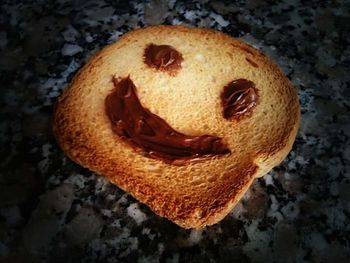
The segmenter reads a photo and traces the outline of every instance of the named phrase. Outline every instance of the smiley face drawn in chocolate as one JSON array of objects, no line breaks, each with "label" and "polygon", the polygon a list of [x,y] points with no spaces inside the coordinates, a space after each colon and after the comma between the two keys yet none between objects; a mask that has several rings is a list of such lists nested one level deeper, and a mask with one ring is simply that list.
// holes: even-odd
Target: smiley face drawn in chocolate
[{"label": "smiley face drawn in chocolate", "polygon": [[[224,142],[222,138],[210,135],[193,136],[181,133],[173,129],[165,120],[153,113],[141,104],[137,95],[137,89],[130,77],[130,76],[121,79],[113,77],[112,81],[114,86],[113,91],[105,98],[105,107],[106,113],[112,124],[113,131],[136,149],[141,149],[151,157],[161,159],[165,162],[180,165],[190,162],[208,159],[217,156],[217,157],[232,153]],[[223,89],[221,96],[221,100],[223,111],[223,117],[228,120],[238,119],[251,111],[257,105],[258,99],[257,91],[253,82],[245,79],[237,79],[227,84]],[[163,71],[173,76],[181,69],[182,55],[175,49],[168,45],[159,45],[149,44],[145,49],[144,58],[144,62],[150,67],[160,71]]]}]

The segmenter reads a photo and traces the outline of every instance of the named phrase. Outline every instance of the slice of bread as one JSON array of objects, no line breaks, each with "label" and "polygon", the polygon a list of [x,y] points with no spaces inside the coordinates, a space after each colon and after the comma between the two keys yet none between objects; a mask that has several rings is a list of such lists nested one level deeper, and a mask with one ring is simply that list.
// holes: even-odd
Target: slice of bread
[{"label": "slice of bread", "polygon": [[[256,177],[263,176],[282,161],[290,151],[298,130],[300,119],[300,109],[297,94],[291,83],[276,66],[262,53],[250,46],[221,33],[205,29],[192,28],[181,26],[155,26],[136,30],[123,35],[117,42],[102,49],[79,71],[69,86],[59,98],[55,108],[53,127],[54,133],[63,150],[72,160],[89,169],[108,178],[110,181],[150,207],[155,213],[168,219],[185,228],[199,228],[216,223],[228,214],[245,192]],[[106,98],[118,88],[118,82],[130,78],[140,103],[148,113],[156,115],[178,133],[187,136],[198,136],[209,135],[220,139],[228,150],[223,154],[192,154],[185,151],[185,158],[179,160],[178,156],[161,158],[153,154],[152,147],[132,139],[133,132],[122,126],[125,136],[114,131],[117,125],[124,125],[122,121],[113,122],[106,111]],[[241,93],[232,97],[233,109],[238,114],[224,118],[223,100],[224,89],[235,81],[245,79],[254,86],[249,90],[255,94]],[[178,65],[167,70],[167,62],[172,63],[172,55],[158,65],[150,66],[145,53],[149,45],[170,47],[180,54],[181,59],[177,61]]]}]

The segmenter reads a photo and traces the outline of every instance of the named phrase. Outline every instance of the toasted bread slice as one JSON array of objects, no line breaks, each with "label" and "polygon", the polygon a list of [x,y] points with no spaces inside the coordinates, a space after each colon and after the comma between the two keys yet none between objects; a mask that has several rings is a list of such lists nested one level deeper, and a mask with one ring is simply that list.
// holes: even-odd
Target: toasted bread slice
[{"label": "toasted bread slice", "polygon": [[[185,228],[199,228],[216,223],[228,214],[245,192],[256,177],[263,176],[282,161],[290,151],[298,130],[300,118],[300,109],[297,94],[291,83],[276,66],[262,53],[250,46],[221,33],[205,29],[192,28],[181,26],[155,26],[136,30],[123,35],[117,42],[102,49],[77,73],[70,85],[59,98],[55,107],[53,127],[54,133],[62,149],[73,161],[107,178],[113,183],[147,205],[157,214],[168,219]],[[134,91],[141,105],[146,109],[148,116],[156,115],[182,136],[201,136],[208,135],[219,138],[227,151],[223,153],[204,151],[193,154],[186,151],[182,159],[177,156],[154,154],[152,147],[133,138],[133,131],[127,130],[121,120],[112,120],[106,109],[106,98],[118,88],[118,83],[128,78],[134,87]],[[170,58],[154,66],[150,65],[146,58],[150,45],[171,47],[179,53],[178,67],[167,68],[169,64],[176,63]],[[242,93],[230,96],[232,115],[224,116],[223,91],[234,82],[242,79],[251,83],[254,94]],[[116,132],[117,125],[121,129]],[[237,87],[233,86],[233,93]]]}]

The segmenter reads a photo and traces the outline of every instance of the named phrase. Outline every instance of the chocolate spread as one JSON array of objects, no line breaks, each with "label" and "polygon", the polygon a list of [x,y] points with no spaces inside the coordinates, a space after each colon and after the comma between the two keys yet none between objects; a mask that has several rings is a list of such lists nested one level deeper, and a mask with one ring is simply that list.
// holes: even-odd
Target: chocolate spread
[{"label": "chocolate spread", "polygon": [[258,97],[254,82],[244,79],[238,79],[231,82],[225,86],[223,91],[221,95],[221,99],[223,108],[223,112],[224,118],[228,119],[232,119],[236,117],[240,116],[246,113],[254,107],[255,107],[258,101]]},{"label": "chocolate spread", "polygon": [[161,45],[149,44],[146,48],[144,54],[144,60],[147,65],[158,70],[167,71],[171,73],[173,73],[177,71],[181,68],[181,63],[183,60],[182,54],[172,47],[168,45]]},{"label": "chocolate spread", "polygon": [[180,165],[190,161],[194,161],[211,158],[211,157],[230,153],[230,151],[223,142],[221,138],[209,135],[195,136],[186,135],[176,131],[161,118],[142,106],[136,93],[136,88],[130,77],[120,79],[113,78],[114,90],[105,98],[105,107],[106,113],[112,123],[113,131],[128,142],[134,147],[140,148],[147,153],[150,157],[159,158],[167,162]]}]

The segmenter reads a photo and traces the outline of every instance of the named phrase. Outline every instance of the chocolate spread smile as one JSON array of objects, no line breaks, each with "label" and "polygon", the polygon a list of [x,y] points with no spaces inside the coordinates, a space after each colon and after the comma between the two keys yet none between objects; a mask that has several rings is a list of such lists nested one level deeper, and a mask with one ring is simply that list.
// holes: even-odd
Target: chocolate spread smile
[{"label": "chocolate spread smile", "polygon": [[209,135],[193,136],[183,134],[173,129],[165,120],[151,112],[141,104],[138,98],[135,85],[129,77],[121,79],[113,78],[114,90],[105,98],[105,107],[106,113],[112,123],[112,128],[115,133],[126,141],[135,148],[141,149],[151,157],[161,159],[166,162],[178,165],[182,165],[188,162],[202,160],[231,153],[228,147],[223,143],[222,138]]}]

